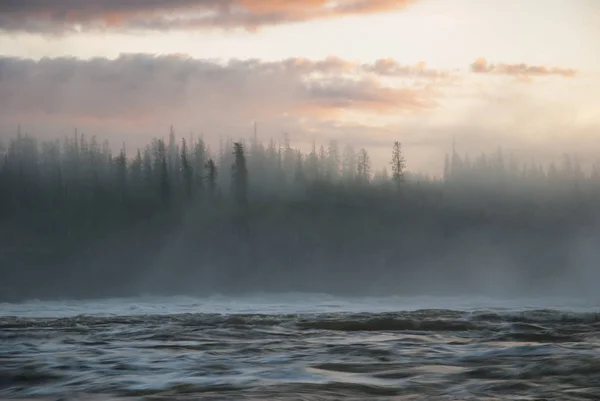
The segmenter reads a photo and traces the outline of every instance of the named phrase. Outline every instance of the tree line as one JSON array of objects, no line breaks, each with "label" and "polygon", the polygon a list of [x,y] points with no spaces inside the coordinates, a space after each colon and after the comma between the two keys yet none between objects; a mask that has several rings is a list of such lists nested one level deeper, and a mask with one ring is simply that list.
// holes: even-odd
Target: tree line
[{"label": "tree line", "polygon": [[[374,172],[368,151],[331,141],[304,153],[292,146],[286,134],[279,143],[272,139],[264,145],[255,135],[248,140],[222,139],[217,152],[210,149],[202,138],[177,139],[172,127],[167,139],[156,138],[130,156],[124,144],[115,155],[109,143],[76,132],[60,141],[41,141],[20,132],[0,147],[2,162],[0,169],[0,259],[5,291],[19,297],[124,295],[142,292],[182,292],[265,291],[390,292],[401,290],[441,291],[445,281],[461,288],[490,272],[515,274],[514,286],[541,285],[547,272],[568,276],[573,266],[573,239],[591,235],[600,197],[600,167],[597,163],[586,173],[577,158],[566,154],[560,164],[519,163],[516,158],[499,149],[491,155],[460,156],[454,147],[445,157],[443,177],[433,178],[409,172],[400,140],[393,143],[388,168]],[[545,254],[531,255],[531,249],[547,249]]]}]

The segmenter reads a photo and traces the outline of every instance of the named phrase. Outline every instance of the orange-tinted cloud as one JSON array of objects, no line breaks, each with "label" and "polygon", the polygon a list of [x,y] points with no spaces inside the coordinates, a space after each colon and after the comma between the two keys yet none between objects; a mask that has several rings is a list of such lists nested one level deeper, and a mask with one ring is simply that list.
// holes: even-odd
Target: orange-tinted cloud
[{"label": "orange-tinted cloud", "polygon": [[388,58],[386,59],[380,59],[372,64],[364,65],[363,68],[374,73],[385,76],[390,76],[394,77],[407,76],[417,77],[417,76],[434,78],[448,76],[448,72],[427,68],[426,62],[422,61],[414,65],[402,65],[393,59]]},{"label": "orange-tinted cloud", "polygon": [[274,118],[283,115],[331,115],[344,111],[371,113],[414,113],[436,107],[437,83],[423,86],[403,85],[386,86],[364,66],[336,58],[328,58],[323,60],[291,59],[275,62],[263,62],[256,60],[233,60],[226,64],[188,58],[182,55],[156,57],[151,55],[134,54],[122,56],[115,60],[104,59],[80,60],[73,58],[43,59],[39,61],[0,57],[0,98],[4,99],[0,117],[13,115],[52,116],[114,120],[125,119],[136,119],[140,116],[154,116],[158,119],[184,114],[213,118],[234,119]]},{"label": "orange-tinted cloud", "polygon": [[309,86],[310,97],[308,101],[302,102],[298,111],[302,113],[311,112],[321,116],[325,115],[332,116],[344,111],[355,111],[380,114],[413,113],[428,110],[438,106],[431,91],[423,90],[416,90],[409,88],[392,88],[383,86],[376,81],[368,79],[356,82],[341,79],[327,82],[317,82]]},{"label": "orange-tinted cloud", "polygon": [[479,58],[471,64],[471,70],[476,73],[488,74],[507,75],[521,77],[529,77],[553,75],[567,77],[572,77],[576,75],[577,71],[573,69],[557,67],[537,66],[528,65],[523,63],[519,64],[506,64],[502,63],[498,64],[491,64],[484,58]]},{"label": "orange-tinted cloud", "polygon": [[0,5],[0,30],[51,33],[62,33],[80,30],[131,29],[165,30],[182,29],[241,28],[252,30],[265,26],[357,15],[387,12],[398,10],[417,0],[263,0],[65,0],[50,2],[32,0],[4,0]]}]

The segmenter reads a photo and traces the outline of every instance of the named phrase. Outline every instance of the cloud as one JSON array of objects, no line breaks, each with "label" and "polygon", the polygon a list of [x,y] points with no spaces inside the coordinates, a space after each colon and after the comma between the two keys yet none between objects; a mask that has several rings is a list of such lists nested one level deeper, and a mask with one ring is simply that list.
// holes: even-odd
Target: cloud
[{"label": "cloud", "polygon": [[340,0],[336,1],[322,0],[147,0],[65,0],[50,2],[35,0],[4,0],[0,5],[0,30],[45,33],[66,33],[70,32],[113,29],[134,30],[178,30],[183,29],[242,28],[253,30],[261,27],[282,24],[395,11],[403,8],[416,0]]},{"label": "cloud", "polygon": [[346,113],[389,114],[399,115],[426,112],[436,107],[436,79],[431,79],[431,85],[416,85],[398,80],[392,85],[383,83],[379,74],[368,65],[359,64],[332,57],[322,60],[296,58],[273,62],[254,60],[232,60],[225,64],[214,61],[193,59],[182,55],[158,56],[142,54],[129,54],[113,60],[102,58],[83,60],[71,58],[42,59],[38,61],[8,57],[0,58],[0,96],[3,100],[0,117],[13,120],[17,118],[33,119],[111,122],[167,123],[180,118],[208,121],[250,121],[256,119],[274,119],[288,116],[330,118]]},{"label": "cloud", "polygon": [[528,65],[524,63],[518,64],[507,64],[503,63],[497,64],[491,64],[484,58],[479,58],[471,64],[471,69],[474,73],[487,74],[505,75],[521,77],[525,77],[546,76],[551,75],[567,77],[573,77],[577,75],[577,71],[573,69],[557,67],[537,66]]},{"label": "cloud", "polygon": [[441,77],[449,77],[449,72],[426,68],[426,62],[422,61],[414,65],[402,65],[393,59],[388,58],[386,59],[380,59],[372,64],[363,65],[363,69],[373,72],[380,75],[397,77],[399,76],[428,77],[432,78]]}]

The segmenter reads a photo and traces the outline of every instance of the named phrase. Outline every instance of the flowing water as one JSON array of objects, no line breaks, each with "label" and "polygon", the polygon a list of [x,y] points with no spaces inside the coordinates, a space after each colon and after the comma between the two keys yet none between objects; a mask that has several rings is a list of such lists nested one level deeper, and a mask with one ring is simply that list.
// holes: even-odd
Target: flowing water
[{"label": "flowing water", "polygon": [[325,400],[343,399],[444,400],[600,400],[600,315],[596,306],[565,300],[515,300],[511,302],[483,299],[397,298],[339,298],[320,295],[296,294],[281,296],[257,296],[242,298],[146,298],[94,301],[45,302],[37,301],[20,304],[0,304],[0,399],[138,399]]}]

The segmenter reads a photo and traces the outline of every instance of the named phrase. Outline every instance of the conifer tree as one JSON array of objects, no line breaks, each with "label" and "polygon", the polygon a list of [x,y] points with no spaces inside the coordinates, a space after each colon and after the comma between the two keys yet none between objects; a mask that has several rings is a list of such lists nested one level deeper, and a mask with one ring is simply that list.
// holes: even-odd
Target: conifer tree
[{"label": "conifer tree", "polygon": [[232,186],[233,184],[232,192],[234,195],[239,207],[245,207],[247,203],[248,181],[248,173],[246,163],[245,149],[241,142],[234,142],[233,147],[234,162],[232,165]]},{"label": "conifer tree", "polygon": [[405,159],[402,150],[402,146],[399,141],[395,141],[393,147],[392,159],[390,163],[392,166],[392,179],[397,183],[402,182],[404,179]]}]

